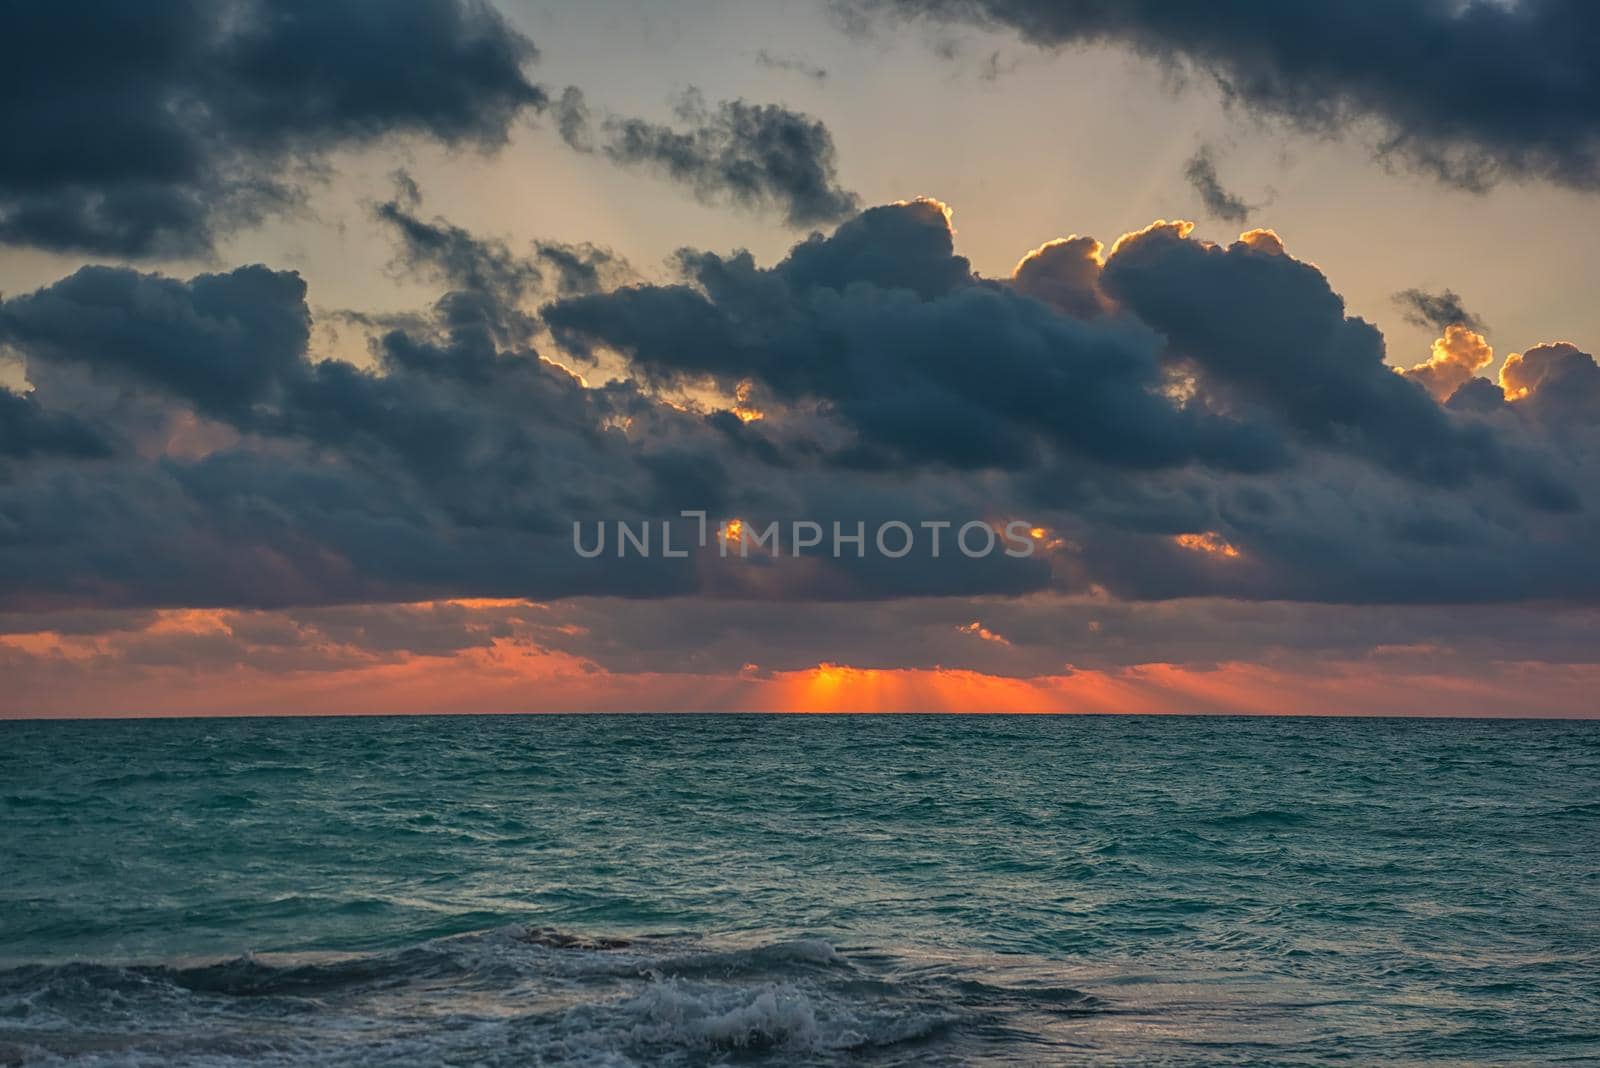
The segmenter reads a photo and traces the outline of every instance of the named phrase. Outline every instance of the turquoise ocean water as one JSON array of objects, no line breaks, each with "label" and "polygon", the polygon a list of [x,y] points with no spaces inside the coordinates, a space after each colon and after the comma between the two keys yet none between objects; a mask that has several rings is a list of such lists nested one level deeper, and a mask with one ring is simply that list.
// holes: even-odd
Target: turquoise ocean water
[{"label": "turquoise ocean water", "polygon": [[529,1064],[1600,1063],[1600,723],[1195,718],[622,716],[0,722],[0,1063],[185,1064]]}]

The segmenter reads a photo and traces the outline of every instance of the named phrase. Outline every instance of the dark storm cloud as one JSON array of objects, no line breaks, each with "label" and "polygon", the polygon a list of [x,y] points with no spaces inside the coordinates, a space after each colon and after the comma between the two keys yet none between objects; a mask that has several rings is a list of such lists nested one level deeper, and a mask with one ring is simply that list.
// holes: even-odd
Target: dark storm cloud
[{"label": "dark storm cloud", "polygon": [[[1097,582],[1116,597],[1131,600],[1161,600],[1201,596],[1353,604],[1466,604],[1515,601],[1535,597],[1592,601],[1600,594],[1600,564],[1586,543],[1598,533],[1594,515],[1583,511],[1548,512],[1562,518],[1551,523],[1527,502],[1527,491],[1425,487],[1384,478],[1353,460],[1321,457],[1303,464],[1292,478],[1227,480],[1206,486],[1191,474],[1143,489],[1144,501],[1131,501],[1115,487],[1099,486],[1100,495],[1067,502],[1080,520],[1069,528]],[[1210,531],[1239,554],[1230,556],[1177,540],[1175,530]],[[1530,548],[1534,530],[1559,529],[1561,534]]]},{"label": "dark storm cloud", "polygon": [[1501,460],[1493,440],[1478,428],[1456,424],[1418,385],[1394,374],[1384,361],[1383,337],[1371,323],[1346,315],[1344,303],[1319,270],[1271,247],[1243,241],[1225,247],[1189,239],[1186,224],[1161,224],[1123,238],[1106,263],[1100,283],[1111,296],[1165,335],[1175,354],[1195,362],[1219,394],[1266,407],[1300,435],[1322,447],[1355,450],[1388,467],[1420,479],[1462,481],[1476,472],[1497,470]]},{"label": "dark storm cloud", "polygon": [[174,0],[132,5],[69,2],[10,6],[0,48],[0,242],[133,257],[204,254],[221,226],[252,220],[299,198],[292,172],[313,166],[333,147],[364,144],[391,134],[421,134],[454,145],[497,146],[520,111],[545,105],[545,94],[522,73],[536,50],[485,3],[474,0],[231,0],[216,4]]},{"label": "dark storm cloud", "polygon": [[[1269,233],[1225,247],[1188,239],[1185,227],[1164,224],[1124,238],[1101,269],[1092,238],[1047,245],[1024,259],[1009,287],[977,279],[955,251],[940,205],[921,201],[868,210],[827,237],[811,237],[770,270],[757,267],[747,254],[682,253],[683,284],[626,288],[551,305],[543,314],[558,336],[581,355],[597,344],[625,353],[644,375],[672,380],[756,378],[787,402],[822,402],[859,436],[854,449],[834,453],[838,460],[867,465],[931,462],[962,468],[1026,469],[1057,453],[1116,467],[1155,469],[1199,462],[1224,470],[1259,471],[1285,464],[1287,444],[1358,454],[1413,479],[1453,482],[1504,474],[1514,467],[1488,429],[1451,418],[1420,386],[1391,372],[1376,328],[1351,316],[1318,269],[1287,256]],[[1198,373],[1185,403],[1174,403],[1163,391]],[[1081,320],[1056,314],[1096,315],[1110,299],[1126,314]]]},{"label": "dark storm cloud", "polygon": [[[620,284],[594,250],[567,249],[596,270],[566,281],[549,245],[519,251],[422,213],[414,188],[377,209],[399,239],[400,263],[448,289],[427,311],[371,321],[373,366],[316,358],[304,285],[296,274],[255,267],[179,280],[117,268],[89,268],[0,304],[0,341],[22,359],[34,393],[1,411],[12,457],[0,475],[3,607],[329,604],[459,597],[698,596],[768,604],[1063,593],[1147,602],[1202,597],[1380,604],[1600,599],[1599,528],[1581,493],[1600,463],[1600,367],[1572,345],[1540,345],[1506,361],[1501,403],[1445,406],[1384,363],[1381,336],[1346,310],[1318,269],[1291,258],[1268,231],[1217,247],[1166,223],[1123,238],[1108,255],[1089,237],[1045,243],[1005,281],[982,279],[957,252],[943,206],[926,200],[871,209],[764,268],[748,255],[682,251],[673,284]],[[574,558],[571,521],[673,519],[686,507],[762,524],[803,518],[841,524],[1023,518],[1043,529],[1033,558],[768,557]],[[571,359],[616,377],[591,386],[532,349],[547,327]],[[68,418],[119,443],[114,456],[64,445]],[[927,649],[1009,648],[954,625]],[[1030,643],[1027,620],[1014,616],[992,630],[1019,629],[1010,649]],[[506,331],[517,315],[539,329]]]},{"label": "dark storm cloud", "polygon": [[43,411],[32,395],[19,394],[9,389],[0,388],[0,459],[27,459],[34,456],[51,455],[85,458],[97,458],[112,455],[112,445],[97,429],[69,414]]},{"label": "dark storm cloud", "polygon": [[1434,293],[1415,288],[1411,288],[1395,293],[1394,300],[1402,309],[1406,321],[1418,326],[1442,332],[1451,325],[1461,325],[1481,334],[1486,328],[1484,322],[1465,308],[1460,297],[1449,289]]},{"label": "dark storm cloud", "polygon": [[1487,379],[1474,377],[1469,379],[1454,391],[1446,401],[1446,407],[1453,411],[1466,412],[1482,415],[1492,414],[1501,410],[1506,406],[1504,392],[1498,385]]},{"label": "dark storm cloud", "polygon": [[1239,0],[1210,4],[1059,2],[1055,0],[849,0],[858,24],[875,12],[1010,28],[1035,45],[1050,48],[1105,42],[1118,43],[1166,64],[1187,63],[1211,77],[1227,100],[1316,132],[1338,132],[1375,119],[1383,133],[1377,150],[1467,189],[1483,189],[1502,179],[1542,179],[1584,190],[1600,189],[1600,9],[1585,0],[1525,0],[1513,4],[1484,0],[1404,0],[1392,3],[1281,3],[1270,0]]},{"label": "dark storm cloud", "polygon": [[1080,323],[999,285],[981,283],[953,251],[951,230],[939,204],[920,201],[868,210],[826,238],[810,238],[772,269],[758,269],[746,253],[726,259],[709,253],[682,254],[686,285],[633,287],[559,303],[543,310],[549,325],[581,354],[597,343],[625,352],[644,373],[663,378],[760,379],[785,400],[825,402],[860,436],[855,448],[837,454],[841,462],[872,466],[932,462],[963,468],[1030,466],[1047,445],[1115,466],[1154,468],[1201,460],[1226,468],[1256,469],[1278,463],[1280,447],[1270,430],[1237,423],[1196,408],[1177,408],[1160,397],[1159,337],[1129,321]]},{"label": "dark storm cloud", "polygon": [[[586,388],[570,373],[525,349],[500,343],[500,277],[465,267],[432,311],[383,333],[375,341],[377,368],[311,358],[303,283],[295,274],[253,267],[181,281],[117,268],[91,268],[0,306],[0,327],[39,385],[13,437],[38,461],[40,430],[51,429],[52,451],[65,457],[67,419],[48,405],[84,403],[83,389],[66,371],[82,371],[110,389],[232,428],[231,436],[203,428],[200,456],[131,457],[111,465],[24,464],[0,484],[0,528],[8,532],[0,580],[8,604],[280,605],[472,595],[559,597],[588,592],[653,597],[713,588],[729,594],[853,598],[1000,589],[1018,593],[1049,584],[1047,567],[1000,568],[995,561],[875,570],[865,563],[776,562],[707,579],[696,562],[630,557],[577,567],[570,540],[573,520],[676,518],[682,508],[763,509],[827,522],[854,518],[829,479],[775,486],[754,450],[731,454],[724,434],[698,413],[659,402],[626,381]],[[939,494],[896,493],[891,478],[873,505],[914,521],[943,499]],[[980,514],[986,502],[970,487],[947,506],[955,516]],[[474,239],[423,247],[456,253],[492,244]],[[157,442],[182,420],[169,420],[149,436]]]},{"label": "dark storm cloud", "polygon": [[1092,318],[1106,312],[1109,306],[1098,288],[1103,248],[1098,239],[1076,236],[1052,241],[1029,253],[1016,267],[1011,281],[1014,288],[1077,318]]},{"label": "dark storm cloud", "polygon": [[[1099,243],[1085,237],[1049,243],[1023,259],[1008,287],[977,278],[952,248],[940,207],[927,201],[870,210],[826,238],[808,238],[773,268],[758,268],[749,256],[684,252],[680,284],[631,287],[550,306],[543,313],[558,337],[582,357],[595,345],[623,353],[646,380],[759,381],[779,405],[821,412],[857,437],[819,453],[840,472],[939,470],[1013,472],[1002,497],[1035,514],[1051,515],[1080,553],[1061,560],[1056,583],[1078,589],[1094,584],[1136,600],[1211,595],[1363,602],[1509,600],[1530,594],[1589,597],[1600,590],[1600,568],[1585,545],[1594,528],[1581,494],[1600,451],[1545,436],[1556,425],[1529,396],[1515,415],[1488,421],[1456,414],[1387,364],[1381,334],[1351,315],[1317,267],[1290,258],[1274,234],[1257,230],[1230,247],[1191,240],[1185,225],[1161,224],[1123,238],[1102,265]],[[1557,373],[1587,382],[1588,358],[1540,351],[1526,374]],[[1175,538],[1208,531],[1236,551],[1225,558]],[[1536,553],[1523,551],[1531,530],[1551,521],[1564,532]],[[779,451],[794,446],[775,427],[760,440]],[[753,432],[722,423],[737,440]]]},{"label": "dark storm cloud", "polygon": [[[88,368],[108,382],[193,410],[242,432],[194,459],[179,456],[91,465],[25,464],[0,485],[0,526],[9,532],[0,577],[10,603],[85,598],[108,604],[261,605],[418,597],[505,585],[540,597],[603,590],[646,596],[690,589],[691,571],[671,560],[626,560],[582,573],[571,568],[570,519],[588,514],[631,519],[671,476],[642,463],[656,448],[716,445],[716,435],[694,418],[649,402],[625,383],[585,390],[570,374],[525,351],[497,349],[491,325],[503,315],[490,293],[456,290],[414,328],[391,330],[380,339],[378,369],[310,358],[303,285],[296,275],[253,267],[183,282],[116,268],[87,268],[49,288],[0,304],[0,327],[39,381],[43,419],[60,365]],[[636,449],[609,423],[632,419],[649,444]]]},{"label": "dark storm cloud", "polygon": [[682,129],[637,118],[610,117],[602,124],[600,141],[604,153],[619,164],[651,168],[688,187],[708,202],[728,202],[745,208],[779,210],[790,226],[805,227],[837,221],[857,209],[858,197],[839,185],[836,173],[836,151],[831,134],[821,121],[775,104],[754,104],[742,100],[724,101],[709,109],[693,92],[677,108]]},{"label": "dark storm cloud", "polygon": [[272,398],[301,365],[311,326],[303,281],[295,274],[250,265],[224,274],[202,274],[186,282],[119,268],[91,266],[36,292],[0,303],[0,340],[25,351],[31,360],[81,364],[106,373],[123,375],[166,389],[207,414],[239,417]]},{"label": "dark storm cloud", "polygon": [[1574,430],[1580,427],[1592,431],[1600,429],[1600,367],[1592,355],[1567,342],[1555,342],[1532,347],[1522,354],[1511,353],[1501,369],[1498,379],[1508,395],[1520,398],[1519,410],[1544,424]]},{"label": "dark storm cloud", "polygon": [[1226,189],[1218,177],[1214,161],[1209,150],[1202,147],[1185,165],[1185,178],[1200,197],[1208,214],[1228,222],[1242,224],[1247,221],[1251,210],[1249,205],[1239,197]]}]

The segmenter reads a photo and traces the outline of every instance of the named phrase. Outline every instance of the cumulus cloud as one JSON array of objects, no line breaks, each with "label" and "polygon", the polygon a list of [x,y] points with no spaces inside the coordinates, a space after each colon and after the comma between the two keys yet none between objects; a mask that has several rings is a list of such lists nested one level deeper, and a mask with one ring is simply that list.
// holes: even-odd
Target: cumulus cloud
[{"label": "cumulus cloud", "polygon": [[22,350],[31,361],[77,363],[105,373],[128,375],[169,390],[206,414],[240,417],[272,399],[302,362],[309,336],[311,319],[305,305],[305,285],[298,275],[250,265],[227,273],[200,275],[186,282],[120,268],[88,266],[46,288],[0,303],[0,338]]},{"label": "cumulus cloud", "polygon": [[1463,325],[1453,324],[1444,327],[1444,335],[1433,343],[1430,359],[1407,370],[1403,374],[1422,385],[1438,401],[1445,402],[1463,385],[1493,361],[1493,350],[1484,337]]},{"label": "cumulus cloud", "polygon": [[802,242],[770,270],[757,267],[748,255],[683,254],[684,285],[629,288],[551,305],[543,317],[580,354],[597,343],[625,353],[648,374],[669,379],[758,379],[787,402],[825,402],[858,438],[837,459],[867,465],[934,462],[960,468],[1023,468],[1036,462],[1048,446],[1118,467],[1161,467],[1199,460],[1234,469],[1256,469],[1276,463],[1279,448],[1270,430],[1228,419],[1198,407],[1173,406],[1156,392],[1161,378],[1158,336],[1130,321],[1081,322],[1000,286],[974,279],[965,259],[956,255],[944,206],[925,200],[869,209],[828,236]]},{"label": "cumulus cloud", "polygon": [[1346,315],[1344,302],[1318,268],[1281,253],[1281,241],[1262,246],[1244,241],[1225,246],[1190,239],[1191,224],[1162,222],[1120,239],[1108,259],[1100,283],[1115,300],[1164,334],[1175,355],[1195,364],[1218,394],[1218,404],[1260,404],[1302,438],[1322,448],[1360,453],[1393,470],[1421,479],[1459,481],[1500,468],[1494,441],[1476,427],[1457,424],[1414,383],[1389,371],[1381,334],[1367,321]]},{"label": "cumulus cloud", "polygon": [[1525,0],[1519,2],[1411,0],[1383,5],[1244,3],[1190,7],[1155,3],[1063,4],[1048,0],[851,0],[852,25],[862,26],[878,13],[1010,28],[1035,45],[1054,49],[1109,40],[1168,65],[1183,64],[1209,77],[1226,100],[1317,133],[1342,132],[1375,123],[1381,131],[1376,150],[1457,186],[1480,191],[1503,179],[1540,179],[1583,190],[1600,189],[1600,64],[1594,44],[1600,29],[1600,9],[1570,0]]},{"label": "cumulus cloud", "polygon": [[453,145],[496,146],[520,112],[545,106],[546,95],[523,74],[535,47],[481,0],[330,0],[228,0],[222,3],[115,6],[87,3],[28,5],[9,13],[0,53],[8,84],[0,113],[0,242],[131,257],[206,254],[220,230],[294,203],[300,195],[292,173],[313,167],[332,148],[362,145],[392,134],[419,134]]},{"label": "cumulus cloud", "polygon": [[[656,591],[688,588],[689,574],[669,561],[617,561],[623,566],[579,575],[570,566],[569,522],[576,515],[636,516],[643,502],[666,493],[646,461],[658,449],[713,444],[716,435],[691,416],[648,401],[626,384],[587,390],[570,373],[523,349],[497,347],[487,294],[476,300],[443,297],[430,316],[379,337],[377,369],[310,357],[303,283],[296,275],[255,267],[182,281],[115,268],[91,268],[0,307],[0,333],[24,355],[48,412],[58,364],[86,368],[106,381],[179,410],[192,409],[236,429],[236,437],[200,454],[94,463],[28,463],[0,488],[0,515],[14,534],[0,569],[0,583],[12,599],[75,598],[92,589],[103,604],[204,605],[410,599],[427,591],[487,589],[501,584],[547,595],[581,590]],[[649,444],[636,450],[610,426],[633,420]]]},{"label": "cumulus cloud", "polygon": [[1103,262],[1104,246],[1095,238],[1075,236],[1053,240],[1029,252],[1013,269],[1012,284],[1018,291],[1047,303],[1076,318],[1092,318],[1108,310],[1108,303],[1099,287],[1099,277]]},{"label": "cumulus cloud", "polygon": [[53,455],[86,458],[104,457],[112,453],[112,444],[98,429],[71,414],[44,411],[31,394],[20,394],[9,389],[0,388],[0,457],[20,460],[43,455]]},{"label": "cumulus cloud", "polygon": [[1523,353],[1509,355],[1499,371],[1499,383],[1508,399],[1515,402],[1518,410],[1541,422],[1562,428],[1569,434],[1581,428],[1591,431],[1600,426],[1600,367],[1592,356],[1568,342],[1554,342],[1536,346]]},{"label": "cumulus cloud", "polygon": [[709,201],[777,211],[794,227],[835,222],[856,208],[856,197],[838,184],[834,143],[821,121],[778,105],[728,101],[709,108],[692,92],[679,108],[680,127],[611,115],[596,129],[581,89],[569,85],[555,101],[526,74],[538,50],[485,0],[225,0],[215,4],[174,3],[123,9],[73,2],[19,10],[0,37],[0,62],[10,85],[0,110],[0,243],[132,258],[207,256],[220,236],[301,204],[331,152],[408,134],[487,151],[504,143],[519,115],[552,110],[559,135],[578,152],[601,152],[616,163],[658,171]]},{"label": "cumulus cloud", "polygon": [[1499,374],[1500,384],[1510,399],[1522,399],[1542,389],[1548,384],[1556,384],[1568,379],[1581,381],[1593,374],[1588,370],[1594,363],[1593,357],[1567,342],[1557,342],[1536,346],[1521,354],[1513,353],[1508,356]]}]

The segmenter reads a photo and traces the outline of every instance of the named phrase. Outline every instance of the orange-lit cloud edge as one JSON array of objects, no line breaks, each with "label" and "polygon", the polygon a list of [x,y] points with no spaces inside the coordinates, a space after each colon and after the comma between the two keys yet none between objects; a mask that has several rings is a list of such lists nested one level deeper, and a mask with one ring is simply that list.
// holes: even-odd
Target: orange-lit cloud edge
[{"label": "orange-lit cloud edge", "polygon": [[[794,671],[764,672],[755,664],[733,674],[617,672],[521,639],[499,639],[446,655],[408,655],[387,659],[352,652],[338,668],[283,670],[245,660],[207,669],[182,662],[139,666],[111,664],[80,640],[44,633],[0,635],[0,668],[23,684],[0,699],[0,718],[181,716],[681,712],[1109,714],[1172,714],[1591,717],[1600,666],[1509,661],[1487,664],[1470,676],[1411,666],[1390,656],[1309,664],[1229,662],[1205,667],[1157,662],[1018,679],[956,669],[871,669],[831,663]],[[162,612],[142,633],[202,635],[218,626],[219,613],[203,610]],[[99,655],[103,663],[81,673],[72,669]],[[15,671],[21,664],[37,669],[29,675]]]}]

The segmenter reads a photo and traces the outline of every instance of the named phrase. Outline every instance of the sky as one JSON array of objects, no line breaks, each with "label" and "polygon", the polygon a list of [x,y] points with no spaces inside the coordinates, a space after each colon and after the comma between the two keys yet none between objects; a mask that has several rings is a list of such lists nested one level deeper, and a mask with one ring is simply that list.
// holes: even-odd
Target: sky
[{"label": "sky", "polygon": [[[1058,5],[1036,0],[872,0],[560,4],[515,0],[226,0],[222,3],[58,4],[25,12],[0,44],[0,538],[0,716],[591,711],[957,711],[1590,716],[1600,670],[1600,390],[1599,343],[1600,13],[1569,0],[1213,5]],[[618,555],[618,522],[656,531],[655,554]],[[995,533],[997,550],[972,558],[952,540],[966,523]],[[904,524],[915,542],[901,555],[874,541],[886,524]],[[832,553],[827,532],[860,525],[865,544]],[[823,545],[796,552],[794,523],[817,523]],[[593,559],[577,550],[604,528],[613,540]],[[662,555],[662,523],[688,553]]]}]

